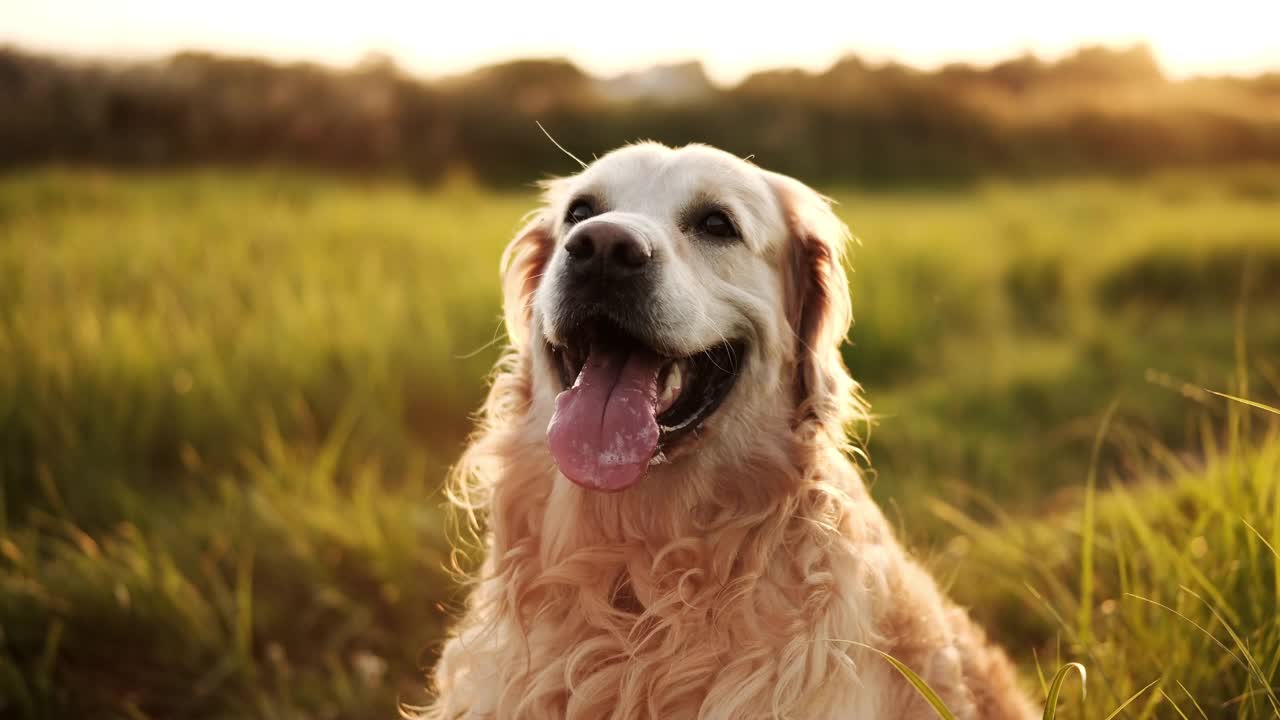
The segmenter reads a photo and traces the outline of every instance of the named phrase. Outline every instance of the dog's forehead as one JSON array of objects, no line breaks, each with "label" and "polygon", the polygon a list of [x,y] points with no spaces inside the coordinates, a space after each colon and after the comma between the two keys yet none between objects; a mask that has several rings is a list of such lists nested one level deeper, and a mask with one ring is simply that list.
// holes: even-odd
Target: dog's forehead
[{"label": "dog's forehead", "polygon": [[692,145],[674,149],[654,143],[645,143],[619,149],[596,161],[577,177],[578,191],[598,194],[610,208],[659,216],[670,216],[697,200],[724,204],[740,218],[758,225],[773,226],[780,222],[781,216],[777,198],[764,174],[753,165],[726,152],[706,146]]}]

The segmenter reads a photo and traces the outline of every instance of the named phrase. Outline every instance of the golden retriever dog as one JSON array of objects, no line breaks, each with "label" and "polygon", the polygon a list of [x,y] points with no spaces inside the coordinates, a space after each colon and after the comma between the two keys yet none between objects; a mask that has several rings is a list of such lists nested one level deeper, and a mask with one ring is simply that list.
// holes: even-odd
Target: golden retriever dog
[{"label": "golden retriever dog", "polygon": [[959,718],[1024,719],[1034,715],[1007,658],[904,550],[865,488],[847,439],[850,425],[866,414],[839,350],[852,321],[843,253],[850,236],[825,199],[800,182],[709,147],[642,143],[613,151],[574,176],[546,182],[545,204],[506,249],[502,267],[508,349],[496,370],[477,431],[455,470],[450,493],[474,527],[483,526],[487,556],[433,674],[434,698],[426,718],[884,719],[934,717],[934,712],[875,648],[900,660],[924,678]]}]

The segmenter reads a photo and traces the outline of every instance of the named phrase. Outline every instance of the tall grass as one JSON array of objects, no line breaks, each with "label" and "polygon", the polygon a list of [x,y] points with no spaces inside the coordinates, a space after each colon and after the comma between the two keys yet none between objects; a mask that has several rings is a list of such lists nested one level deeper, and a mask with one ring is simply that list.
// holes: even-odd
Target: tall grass
[{"label": "tall grass", "polygon": [[935,502],[934,514],[962,532],[941,555],[954,572],[954,594],[1007,641],[1037,639],[1036,646],[1054,648],[1053,662],[1077,661],[1089,668],[1092,684],[1088,699],[1063,709],[1063,717],[1102,718],[1129,698],[1135,698],[1131,717],[1264,718],[1280,713],[1280,556],[1274,549],[1280,546],[1280,425],[1272,423],[1258,435],[1248,431],[1247,410],[1229,410],[1233,432],[1192,463],[1158,450],[1144,481],[1118,478],[1093,500],[1089,490],[1082,508],[1046,518],[1022,518],[994,526],[981,525],[946,503]]},{"label": "tall grass", "polygon": [[[428,193],[397,183],[348,181],[278,172],[131,174],[46,169],[0,177],[0,715],[33,718],[391,717],[398,701],[420,702],[423,673],[458,593],[450,578],[438,485],[458,449],[500,341],[496,259],[534,195],[488,192],[459,182]],[[1088,669],[1088,699],[1064,695],[1059,717],[1105,717],[1133,697],[1122,716],[1263,717],[1271,712],[1276,679],[1280,444],[1264,410],[1229,403],[1201,386],[1273,406],[1280,380],[1280,315],[1263,311],[1280,299],[1280,211],[1256,186],[1280,187],[1280,171],[1253,168],[1244,194],[1232,173],[1016,185],[998,182],[961,191],[874,193],[836,189],[842,214],[863,240],[854,257],[856,324],[846,356],[880,416],[870,440],[874,491],[904,531],[1035,678],[1077,661]],[[1230,322],[1245,277],[1247,313]]]}]

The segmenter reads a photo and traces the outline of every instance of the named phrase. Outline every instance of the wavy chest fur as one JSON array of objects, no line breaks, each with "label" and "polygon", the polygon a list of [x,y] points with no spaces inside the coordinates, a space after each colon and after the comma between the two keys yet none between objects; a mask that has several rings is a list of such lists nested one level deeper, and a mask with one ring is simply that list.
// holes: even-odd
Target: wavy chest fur
[{"label": "wavy chest fur", "polygon": [[[849,475],[833,481],[809,478],[793,491],[759,502],[743,497],[633,497],[629,504],[609,496],[593,496],[554,478],[495,483],[488,559],[456,637],[447,644],[435,676],[443,702],[433,710],[441,717],[547,718],[624,718],[877,717],[887,701],[880,689],[896,688],[882,663],[856,644],[879,644],[877,621],[890,594],[886,570],[902,563],[901,552],[845,459],[840,458],[836,469]],[[510,490],[520,486],[549,488],[539,497]]]}]

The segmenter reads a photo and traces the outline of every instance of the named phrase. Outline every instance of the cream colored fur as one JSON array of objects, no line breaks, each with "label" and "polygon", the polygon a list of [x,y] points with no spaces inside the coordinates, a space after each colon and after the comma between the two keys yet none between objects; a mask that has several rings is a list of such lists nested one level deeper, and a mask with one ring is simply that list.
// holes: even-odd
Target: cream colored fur
[{"label": "cream colored fur", "polygon": [[[434,703],[421,713],[427,718],[723,718],[933,718],[933,712],[885,661],[862,646],[869,645],[895,655],[925,678],[960,718],[1013,719],[1033,716],[1006,659],[905,552],[868,494],[846,443],[847,431],[866,414],[838,350],[850,326],[849,294],[842,259],[848,235],[822,198],[797,181],[767,172],[719,151],[697,146],[674,149],[648,143],[617,150],[575,177],[549,182],[546,205],[512,243],[503,260],[506,319],[511,345],[498,365],[478,429],[453,474],[452,498],[483,538],[487,556],[433,674]],[[559,475],[544,436],[558,388],[543,348],[558,295],[554,276],[566,202],[585,189],[608,197],[616,222],[629,223],[671,257],[657,301],[673,344],[695,351],[732,332],[751,347],[737,386],[693,442],[631,489],[612,495],[583,490]],[[689,242],[671,218],[691,195],[712,194],[732,207],[743,232],[742,246],[703,248]]]}]

